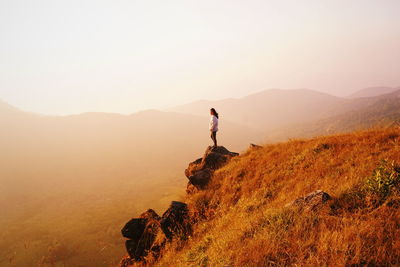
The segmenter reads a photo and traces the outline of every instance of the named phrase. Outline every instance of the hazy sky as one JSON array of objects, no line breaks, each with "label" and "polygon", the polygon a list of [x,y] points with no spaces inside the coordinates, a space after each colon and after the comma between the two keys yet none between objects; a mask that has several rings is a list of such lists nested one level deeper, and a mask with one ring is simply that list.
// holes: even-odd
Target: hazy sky
[{"label": "hazy sky", "polygon": [[130,113],[141,109],[166,107],[199,99],[214,99],[242,96],[268,88],[308,88],[340,95],[345,95],[360,88],[379,85],[400,86],[400,0],[219,0],[183,1],[163,0],[158,1],[112,0],[46,0],[0,0],[0,98],[25,110],[49,114],[65,114],[89,111],[101,111]]}]

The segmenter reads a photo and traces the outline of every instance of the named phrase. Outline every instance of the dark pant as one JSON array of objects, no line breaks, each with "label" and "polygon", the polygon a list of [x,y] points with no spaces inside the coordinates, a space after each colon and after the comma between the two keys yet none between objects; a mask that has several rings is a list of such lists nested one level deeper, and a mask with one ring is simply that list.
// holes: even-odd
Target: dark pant
[{"label": "dark pant", "polygon": [[213,140],[215,148],[217,145],[217,141],[216,137],[217,131],[211,131],[211,139]]}]

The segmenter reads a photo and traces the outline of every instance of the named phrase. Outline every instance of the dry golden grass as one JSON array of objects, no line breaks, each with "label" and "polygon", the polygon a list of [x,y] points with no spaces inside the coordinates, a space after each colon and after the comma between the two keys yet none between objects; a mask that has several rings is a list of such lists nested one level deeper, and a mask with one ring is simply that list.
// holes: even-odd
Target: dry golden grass
[{"label": "dry golden grass", "polygon": [[[381,160],[400,163],[400,131],[394,128],[373,130],[342,135],[315,138],[310,140],[294,140],[247,151],[216,172],[208,189],[186,198],[192,211],[200,219],[195,228],[194,235],[185,243],[172,243],[167,246],[160,261],[148,264],[160,266],[353,266],[387,266],[400,265],[400,204],[399,183],[393,187],[391,193],[386,198],[382,198],[367,188],[367,180],[379,165]],[[318,189],[328,192],[333,198],[320,212],[303,212],[290,208],[284,208],[285,204]]]}]

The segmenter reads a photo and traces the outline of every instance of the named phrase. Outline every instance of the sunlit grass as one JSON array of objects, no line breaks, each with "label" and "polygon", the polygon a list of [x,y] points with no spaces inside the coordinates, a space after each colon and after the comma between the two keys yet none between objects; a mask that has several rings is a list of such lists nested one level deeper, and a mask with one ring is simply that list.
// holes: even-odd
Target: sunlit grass
[{"label": "sunlit grass", "polygon": [[[158,263],[150,262],[150,265],[169,266],[328,266],[362,265],[385,266],[400,264],[400,197],[396,163],[400,164],[400,132],[396,129],[382,129],[303,140],[295,140],[278,144],[266,145],[261,149],[249,150],[216,172],[208,189],[186,198],[194,215],[200,217],[193,237],[178,250],[171,245],[164,252]],[[285,204],[318,189],[328,192],[333,198],[318,212],[304,212],[291,208],[284,208]],[[382,160],[386,160],[387,164],[382,165]]]}]

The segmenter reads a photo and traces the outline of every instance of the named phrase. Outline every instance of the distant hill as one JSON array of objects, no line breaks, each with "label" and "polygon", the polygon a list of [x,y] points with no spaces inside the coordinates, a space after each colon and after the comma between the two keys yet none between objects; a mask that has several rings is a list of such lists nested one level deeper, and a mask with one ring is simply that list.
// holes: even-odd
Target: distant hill
[{"label": "distant hill", "polygon": [[221,115],[221,118],[257,129],[261,129],[267,131],[285,125],[295,123],[300,123],[317,119],[327,115],[327,113],[340,104],[347,102],[347,100],[327,94],[305,89],[289,90],[270,89],[238,99],[227,99],[215,101],[207,101],[203,100],[180,106],[168,110],[178,112],[189,114],[208,116],[209,109],[214,106]]},{"label": "distant hill", "polygon": [[[182,113],[208,116],[209,108],[214,107],[220,112],[222,120],[227,120],[256,129],[264,131],[266,135],[286,127],[291,127],[295,125],[305,125],[312,124],[318,121],[343,115],[342,119],[347,119],[347,114],[367,109],[383,99],[389,99],[395,97],[391,93],[372,97],[352,98],[342,98],[306,89],[290,90],[271,89],[242,98],[236,99],[228,99],[216,101],[209,101],[203,100],[176,107],[169,110]],[[384,116],[381,111],[381,116]]]},{"label": "distant hill", "polygon": [[390,93],[400,89],[400,87],[395,87],[397,88],[391,87],[370,87],[368,88],[362,89],[358,91],[357,91],[349,96],[350,98],[354,98],[371,97],[377,96]]},{"label": "distant hill", "polygon": [[268,139],[271,141],[284,140],[288,138],[311,137],[328,134],[349,132],[357,130],[367,129],[373,127],[386,127],[400,121],[400,89],[398,91],[372,98],[366,98],[362,101],[362,105],[356,109],[347,112],[343,114],[338,115],[308,123],[289,125],[268,133]]}]

